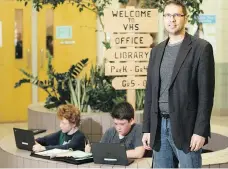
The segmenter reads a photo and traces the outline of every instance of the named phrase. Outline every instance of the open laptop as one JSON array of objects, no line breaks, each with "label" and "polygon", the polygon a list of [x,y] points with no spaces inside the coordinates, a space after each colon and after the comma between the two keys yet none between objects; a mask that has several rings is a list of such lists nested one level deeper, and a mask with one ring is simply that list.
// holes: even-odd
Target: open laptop
[{"label": "open laptop", "polygon": [[35,141],[33,131],[16,128],[13,128],[15,139],[16,144],[17,148],[25,150],[32,151],[32,148],[35,143]]},{"label": "open laptop", "polygon": [[111,143],[93,143],[92,146],[92,151],[94,162],[94,163],[101,164],[121,165],[122,165],[126,166],[130,164],[134,161],[133,159],[129,159],[127,158],[125,146],[121,144]]}]

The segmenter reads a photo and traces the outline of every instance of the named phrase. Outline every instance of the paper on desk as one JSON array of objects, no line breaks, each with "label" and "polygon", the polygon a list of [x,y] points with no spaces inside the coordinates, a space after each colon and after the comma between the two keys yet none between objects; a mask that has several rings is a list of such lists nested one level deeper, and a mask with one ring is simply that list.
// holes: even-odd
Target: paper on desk
[{"label": "paper on desk", "polygon": [[35,153],[36,154],[44,156],[47,156],[54,157],[58,154],[69,152],[70,150],[56,149],[51,149],[53,150],[49,150]]},{"label": "paper on desk", "polygon": [[50,156],[51,158],[54,157],[66,157],[81,158],[86,158],[92,156],[92,153],[88,153],[81,151],[77,150],[75,151],[69,150],[55,149],[51,149],[53,150],[49,150],[41,152],[35,153],[36,154],[44,156]]},{"label": "paper on desk", "polygon": [[56,157],[66,157],[81,158],[86,158],[92,156],[92,153],[88,153],[81,151],[77,150],[75,151],[70,151],[57,154]]}]

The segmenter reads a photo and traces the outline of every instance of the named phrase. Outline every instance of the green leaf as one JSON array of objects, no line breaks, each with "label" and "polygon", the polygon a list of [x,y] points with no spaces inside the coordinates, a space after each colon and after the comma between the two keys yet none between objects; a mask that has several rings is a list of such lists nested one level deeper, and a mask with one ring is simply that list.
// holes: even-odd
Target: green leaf
[{"label": "green leaf", "polygon": [[79,11],[82,12],[83,10],[82,6],[80,9],[79,7]]},{"label": "green leaf", "polygon": [[23,84],[28,83],[30,83],[30,79],[26,79],[24,78],[22,79],[15,83],[15,84],[14,88],[18,88],[19,87]]},{"label": "green leaf", "polygon": [[110,42],[106,42],[104,41],[101,43],[103,43],[106,49],[111,49],[111,47]]},{"label": "green leaf", "polygon": [[119,3],[126,4],[128,3],[128,0],[119,0]]}]

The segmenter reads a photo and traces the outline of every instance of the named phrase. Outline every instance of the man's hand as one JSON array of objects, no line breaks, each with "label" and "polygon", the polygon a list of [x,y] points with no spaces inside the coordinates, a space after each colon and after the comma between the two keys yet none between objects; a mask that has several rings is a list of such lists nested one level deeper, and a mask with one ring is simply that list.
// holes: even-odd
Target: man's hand
[{"label": "man's hand", "polygon": [[151,150],[150,143],[150,133],[144,133],[142,138],[142,142],[145,149],[147,150]]},{"label": "man's hand", "polygon": [[45,147],[39,144],[35,144],[33,147],[33,151],[36,152],[45,151],[47,149]]},{"label": "man's hand", "polygon": [[192,138],[191,139],[190,148],[191,146],[191,151],[197,151],[201,148],[202,148],[205,142],[205,138],[196,134],[193,134]]}]

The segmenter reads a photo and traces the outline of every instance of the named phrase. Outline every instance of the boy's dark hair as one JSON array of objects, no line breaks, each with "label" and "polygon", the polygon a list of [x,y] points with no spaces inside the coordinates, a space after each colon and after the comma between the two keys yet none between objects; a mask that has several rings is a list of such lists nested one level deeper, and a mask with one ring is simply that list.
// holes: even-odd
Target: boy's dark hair
[{"label": "boy's dark hair", "polygon": [[170,0],[166,2],[164,6],[164,10],[166,7],[167,6],[171,4],[175,4],[174,5],[182,7],[183,14],[186,15],[187,15],[187,10],[185,4],[180,0]]},{"label": "boy's dark hair", "polygon": [[114,106],[114,108],[112,110],[111,114],[112,118],[123,120],[125,120],[123,119],[130,121],[133,117],[134,119],[134,110],[131,104],[127,102],[122,102]]}]

